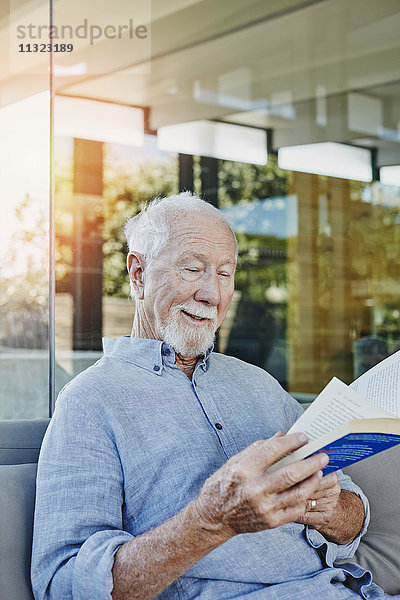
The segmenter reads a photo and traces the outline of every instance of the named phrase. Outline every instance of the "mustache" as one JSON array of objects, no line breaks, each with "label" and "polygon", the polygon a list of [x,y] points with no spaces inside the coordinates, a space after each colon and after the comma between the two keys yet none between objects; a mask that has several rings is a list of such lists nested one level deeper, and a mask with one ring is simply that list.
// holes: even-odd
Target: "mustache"
[{"label": "mustache", "polygon": [[207,318],[211,320],[216,321],[217,317],[217,308],[214,306],[207,307],[202,305],[195,301],[188,301],[175,306],[173,311],[179,311],[183,310],[195,316],[203,318]]}]

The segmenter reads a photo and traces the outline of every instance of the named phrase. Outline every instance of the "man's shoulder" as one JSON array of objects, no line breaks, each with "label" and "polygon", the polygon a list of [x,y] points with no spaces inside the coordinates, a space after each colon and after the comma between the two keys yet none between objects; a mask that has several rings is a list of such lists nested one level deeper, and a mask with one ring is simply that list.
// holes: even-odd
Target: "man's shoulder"
[{"label": "man's shoulder", "polygon": [[291,425],[294,420],[298,417],[298,410],[299,406],[297,402],[282,386],[272,375],[260,367],[246,362],[238,358],[213,352],[210,357],[211,361],[209,371],[216,383],[222,383],[227,389],[231,390],[232,395],[238,395],[242,397],[250,397],[254,403],[258,398],[262,407],[269,406],[273,406],[274,411],[281,409],[285,414],[284,418],[288,417],[287,428]]},{"label": "man's shoulder", "polygon": [[233,356],[214,352],[210,356],[211,364],[214,369],[229,370],[231,374],[237,373],[239,374],[243,374],[254,379],[255,378],[270,382],[270,383],[274,382],[279,385],[274,377],[264,369],[260,367]]},{"label": "man's shoulder", "polygon": [[81,372],[74,377],[63,387],[59,393],[58,400],[65,400],[73,398],[77,398],[83,404],[90,403],[91,399],[95,398],[97,404],[101,403],[101,399],[105,397],[109,398],[111,393],[115,393],[115,390],[120,387],[122,379],[115,361],[110,361],[107,357],[103,356],[98,361]]}]

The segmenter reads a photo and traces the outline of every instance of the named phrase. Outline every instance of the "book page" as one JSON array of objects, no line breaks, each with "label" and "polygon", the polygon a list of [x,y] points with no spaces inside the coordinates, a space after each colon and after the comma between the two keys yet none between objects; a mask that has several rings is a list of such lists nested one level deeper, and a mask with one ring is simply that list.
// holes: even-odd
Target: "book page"
[{"label": "book page", "polygon": [[338,379],[334,377],[321,392],[311,405],[296,422],[287,433],[302,432],[306,433],[310,442],[323,435],[331,431],[342,424],[351,419],[386,417],[393,416],[377,406],[368,402],[365,398]]},{"label": "book page", "polygon": [[371,402],[395,416],[400,418],[400,350],[379,363],[363,374],[350,385],[351,388],[361,394]]}]

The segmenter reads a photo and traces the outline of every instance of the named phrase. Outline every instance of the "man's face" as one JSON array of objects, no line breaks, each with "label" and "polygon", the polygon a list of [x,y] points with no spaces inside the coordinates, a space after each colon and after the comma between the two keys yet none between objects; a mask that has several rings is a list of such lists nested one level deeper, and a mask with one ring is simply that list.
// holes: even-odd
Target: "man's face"
[{"label": "man's face", "polygon": [[167,244],[144,271],[144,293],[142,307],[142,315],[150,326],[156,339],[162,339],[180,355],[189,357],[201,355],[212,345],[216,331],[224,319],[233,295],[234,287],[234,274],[236,266],[234,239],[232,233],[224,223],[214,217],[194,214],[190,219],[177,220],[173,225]]}]

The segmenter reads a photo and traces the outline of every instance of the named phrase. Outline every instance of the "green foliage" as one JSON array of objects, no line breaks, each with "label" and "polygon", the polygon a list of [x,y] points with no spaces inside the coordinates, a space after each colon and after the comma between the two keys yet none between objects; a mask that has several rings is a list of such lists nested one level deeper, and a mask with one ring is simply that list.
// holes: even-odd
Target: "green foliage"
[{"label": "green foliage", "polygon": [[[175,157],[168,160],[152,159],[134,164],[117,158],[105,145],[104,172],[104,187],[102,211],[104,244],[103,245],[103,287],[105,295],[124,297],[129,296],[129,283],[126,271],[127,244],[122,229],[127,219],[137,213],[145,203],[157,196],[166,196],[178,192],[178,162]],[[265,166],[253,165],[224,161],[219,161],[219,199],[221,207],[272,196],[284,195],[286,191],[286,175],[277,168],[276,160],[273,156]],[[58,166],[56,176],[56,265],[57,290],[69,290],[69,280],[72,261],[71,241],[73,234],[73,223],[72,156],[69,161],[65,160]],[[283,284],[285,279],[284,266],[280,260],[275,264],[264,265],[261,256],[263,247],[285,248],[285,240],[263,236],[238,234],[240,253],[238,275],[238,287],[244,287],[245,283],[244,269],[251,265],[258,270],[261,279]],[[199,193],[200,177],[198,156],[194,159],[195,192]],[[256,296],[260,299],[260,291],[255,284],[253,289]]]},{"label": "green foliage", "polygon": [[178,173],[176,160],[161,161],[152,160],[139,164],[134,170],[130,164],[116,165],[108,160],[106,155],[104,177],[104,219],[103,272],[103,287],[105,295],[127,297],[130,290],[126,267],[127,244],[122,229],[127,219],[137,214],[145,203],[157,196],[167,196],[177,192]]},{"label": "green foliage", "polygon": [[[236,289],[240,290],[253,301],[265,304],[265,290],[271,284],[286,286],[286,260],[279,257],[284,257],[286,253],[287,240],[269,235],[257,235],[237,233],[239,254],[236,281]],[[287,174],[278,167],[276,157],[270,156],[267,165],[256,165],[226,161],[220,161],[219,178],[219,204],[221,208],[237,204],[244,204],[261,199],[287,195]]]},{"label": "green foliage", "polygon": [[[103,289],[105,295],[126,298],[129,294],[129,282],[126,269],[127,244],[122,229],[127,219],[136,214],[145,203],[157,196],[169,195],[177,192],[177,161],[173,159],[160,161],[151,160],[134,164],[117,158],[109,147],[105,146],[103,182],[104,186],[103,198],[93,217],[102,223],[103,248]],[[56,271],[57,291],[71,291],[72,243],[74,232],[73,164],[71,156],[64,159],[57,164],[55,189],[56,203]]]},{"label": "green foliage", "polygon": [[234,162],[230,161],[220,161],[219,176],[219,190],[218,194],[220,207],[230,206],[234,204],[240,204],[259,199],[286,195],[287,191],[287,176],[285,172],[280,169],[277,164],[277,160],[275,156],[270,156],[266,165],[258,165]]},{"label": "green foliage", "polygon": [[[236,308],[235,319],[231,329],[226,352],[265,368],[269,356],[273,348],[283,347],[286,336],[287,310],[286,289],[287,285],[286,262],[287,239],[271,235],[237,233],[239,255],[235,284],[236,290],[240,292],[240,299]],[[239,204],[243,205],[263,199],[281,197],[287,195],[287,174],[278,168],[276,157],[270,156],[267,165],[255,165],[224,161],[219,162],[219,206],[223,208]],[[284,357],[285,349],[282,355],[280,370],[274,373],[284,386],[286,383],[286,365]],[[267,366],[272,373],[274,368],[270,362]],[[271,294],[271,290],[275,291],[275,300]]]},{"label": "green foliage", "polygon": [[46,348],[48,339],[48,226],[47,205],[41,200],[27,194],[16,208],[15,213],[19,223],[19,228],[12,234],[11,242],[6,259],[3,264],[3,271],[0,280],[0,311],[2,324],[1,331],[1,344],[8,347],[25,348]]}]

